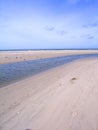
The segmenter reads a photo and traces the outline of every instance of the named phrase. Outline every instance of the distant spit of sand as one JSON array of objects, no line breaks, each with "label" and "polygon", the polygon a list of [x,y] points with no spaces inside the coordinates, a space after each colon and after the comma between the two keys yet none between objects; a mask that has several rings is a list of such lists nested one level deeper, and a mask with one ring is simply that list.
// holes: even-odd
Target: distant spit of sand
[{"label": "distant spit of sand", "polygon": [[12,62],[16,62],[30,60],[45,58],[53,57],[62,56],[70,55],[81,54],[87,54],[94,53],[98,53],[98,50],[47,50],[43,51],[45,50],[42,50],[38,51],[8,51],[0,52],[0,64],[8,63]]}]

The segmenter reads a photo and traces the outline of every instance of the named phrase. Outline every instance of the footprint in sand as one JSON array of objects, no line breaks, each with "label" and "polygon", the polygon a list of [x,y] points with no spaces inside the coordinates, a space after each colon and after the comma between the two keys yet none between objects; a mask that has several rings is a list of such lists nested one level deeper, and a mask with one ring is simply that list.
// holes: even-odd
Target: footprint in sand
[{"label": "footprint in sand", "polygon": [[75,111],[71,113],[71,114],[73,118],[77,116],[78,114],[79,113]]},{"label": "footprint in sand", "polygon": [[70,80],[72,84],[78,79],[74,77],[72,78],[70,79],[72,80]]}]

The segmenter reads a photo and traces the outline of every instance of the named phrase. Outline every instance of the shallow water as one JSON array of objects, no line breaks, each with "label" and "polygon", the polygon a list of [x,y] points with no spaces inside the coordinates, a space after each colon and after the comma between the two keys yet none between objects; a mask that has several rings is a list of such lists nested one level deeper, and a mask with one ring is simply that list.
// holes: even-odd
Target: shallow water
[{"label": "shallow water", "polygon": [[3,87],[10,84],[18,81],[25,78],[29,77],[47,70],[52,68],[58,66],[71,62],[75,60],[83,58],[87,58],[92,57],[90,58],[97,57],[98,59],[98,54],[83,54],[81,55],[75,55],[67,56],[63,56],[52,58],[48,58],[37,60],[26,61],[14,63],[4,64],[0,65],[0,87]]}]

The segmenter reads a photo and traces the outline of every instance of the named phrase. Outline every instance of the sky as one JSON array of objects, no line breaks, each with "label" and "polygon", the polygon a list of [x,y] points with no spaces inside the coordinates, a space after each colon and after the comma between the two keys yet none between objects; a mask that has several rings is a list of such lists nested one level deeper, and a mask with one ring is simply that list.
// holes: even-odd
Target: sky
[{"label": "sky", "polygon": [[0,0],[0,49],[52,49],[81,48],[98,48],[98,0]]}]

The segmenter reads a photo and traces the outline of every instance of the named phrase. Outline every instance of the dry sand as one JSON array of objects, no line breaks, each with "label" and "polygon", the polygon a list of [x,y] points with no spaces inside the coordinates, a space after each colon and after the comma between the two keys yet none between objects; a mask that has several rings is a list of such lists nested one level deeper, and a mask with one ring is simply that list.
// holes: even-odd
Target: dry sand
[{"label": "dry sand", "polygon": [[79,60],[75,62],[65,65],[63,65],[37,75],[10,85],[6,87],[0,88],[0,130],[98,130],[98,59],[87,59],[83,60]]},{"label": "dry sand", "polygon": [[87,54],[98,53],[98,50],[44,50],[46,51],[40,50],[42,51],[10,51],[0,52],[0,64],[8,63],[12,62],[16,62],[30,60],[45,58],[60,56],[72,55],[77,54]]}]

